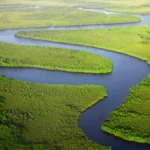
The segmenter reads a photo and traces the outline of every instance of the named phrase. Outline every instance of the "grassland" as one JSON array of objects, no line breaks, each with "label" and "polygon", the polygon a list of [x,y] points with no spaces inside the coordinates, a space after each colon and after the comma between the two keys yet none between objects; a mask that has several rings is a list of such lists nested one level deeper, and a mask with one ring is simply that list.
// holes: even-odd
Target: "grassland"
[{"label": "grassland", "polygon": [[[36,5],[43,6],[51,6],[68,7],[78,7],[78,6],[90,8],[104,8],[108,10],[114,11],[125,12],[142,14],[146,14],[150,13],[150,8],[149,10],[150,5],[150,1],[148,0],[111,0],[108,1],[104,0],[49,0],[38,0],[37,2],[36,0]],[[20,7],[24,5],[25,6],[31,6],[35,5],[35,1],[33,0],[27,0],[29,1],[23,0],[14,0],[12,1],[8,0],[5,0],[1,1],[0,7],[8,7],[16,6]]]},{"label": "grassland", "polygon": [[113,64],[111,60],[107,58],[103,57],[99,55],[88,53],[90,52],[83,51],[71,50],[56,48],[45,47],[31,46],[25,46],[9,44],[0,42],[0,66],[7,67],[32,67],[45,69],[54,70],[68,71],[72,72],[93,73],[107,73],[111,72],[113,68]]},{"label": "grassland", "polygon": [[76,0],[71,0],[67,1],[63,0],[35,0],[37,1],[33,0],[12,0],[14,1],[8,0],[2,0],[0,4],[0,8],[10,8],[15,7],[30,6],[36,6],[34,5],[43,6],[53,6],[66,7],[64,6],[71,7],[76,6],[77,3]]},{"label": "grassland", "polygon": [[91,46],[104,49],[113,51],[130,55],[141,59],[147,61],[149,65],[150,63],[150,53],[149,48],[150,50],[150,27],[148,24],[147,26],[135,27],[118,28],[104,29],[85,30],[67,31],[33,31],[27,32],[23,31],[16,33],[17,36],[21,36],[21,37],[37,39],[51,41],[67,43],[82,45]]},{"label": "grassland", "polygon": [[48,7],[37,9],[10,10],[0,11],[0,28],[6,28],[4,29],[15,28],[21,28],[38,27],[57,26],[67,26],[80,25],[99,24],[109,24],[120,23],[133,22],[137,22],[141,20],[141,18],[137,16],[127,15],[108,15],[101,13],[83,11],[73,7],[64,7],[53,6],[49,7]]},{"label": "grassland", "polygon": [[28,82],[24,82],[6,78],[0,74],[0,140],[0,150],[14,150],[18,149],[31,150],[54,150],[58,149],[63,150],[85,150],[102,150],[110,148],[103,147],[89,140],[88,139],[83,132],[79,127],[78,122],[80,114],[86,109],[91,106],[98,101],[102,99],[107,95],[104,86],[84,85],[79,86],[63,85],[34,84]]},{"label": "grassland", "polygon": [[107,0],[109,1],[103,0],[80,0],[80,3],[77,5],[79,5],[86,8],[105,8],[107,10],[112,11],[123,12],[139,14],[150,14],[150,8],[149,10],[150,5],[150,1],[148,0]]},{"label": "grassland", "polygon": [[120,1],[116,0],[108,0],[110,1],[102,0],[80,0],[84,3],[80,4],[84,7],[91,8],[106,8],[104,9],[112,11],[125,12],[139,14],[149,14],[150,12],[150,8],[149,10],[150,5],[150,1],[148,0],[118,0]]},{"label": "grassland", "polygon": [[102,130],[115,135],[129,141],[135,141],[141,143],[149,143],[150,145],[150,108],[149,110],[150,102],[150,74],[147,78],[142,81],[141,82],[139,85],[134,87],[130,89],[130,93],[128,97],[126,98],[125,103],[120,106],[120,107],[113,111],[107,119],[106,122],[104,122],[102,126]]}]

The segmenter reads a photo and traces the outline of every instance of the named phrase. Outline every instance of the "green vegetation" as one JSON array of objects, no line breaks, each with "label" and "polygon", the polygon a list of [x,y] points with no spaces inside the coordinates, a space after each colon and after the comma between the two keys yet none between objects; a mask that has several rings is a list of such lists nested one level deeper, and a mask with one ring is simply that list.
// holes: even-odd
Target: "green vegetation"
[{"label": "green vegetation", "polygon": [[72,50],[56,48],[47,47],[29,46],[25,46],[9,44],[0,42],[0,66],[9,67],[33,67],[47,69],[54,70],[58,70],[74,72],[91,73],[109,73],[112,71],[113,65],[112,61],[109,59],[99,55],[88,53],[90,52],[82,51]]},{"label": "green vegetation", "polygon": [[[150,8],[149,10],[150,5],[150,1],[148,0],[72,0],[72,4],[76,6],[79,6],[87,8],[105,8],[107,10],[112,11],[123,12],[139,14],[150,14]],[[67,0],[66,2],[68,2]]]},{"label": "green vegetation", "polygon": [[86,109],[94,104],[101,99],[102,99],[107,95],[104,86],[84,85],[79,86],[63,85],[34,84],[27,82],[18,81],[11,79],[9,79],[3,76],[0,76],[0,140],[0,150],[14,150],[18,149],[33,150],[53,150],[57,149],[62,150],[85,150],[102,150],[110,148],[103,147],[89,140],[88,139],[83,132],[79,127],[78,122],[80,114]]},{"label": "green vegetation", "polygon": [[130,93],[128,97],[126,98],[125,103],[121,105],[118,109],[114,110],[107,119],[106,122],[103,123],[102,130],[129,141],[134,141],[142,143],[149,143],[150,145],[150,108],[149,110],[150,102],[150,75],[140,83],[141,84],[130,89]]},{"label": "green vegetation", "polygon": [[106,8],[104,9],[112,11],[125,12],[139,14],[149,14],[150,12],[150,8],[149,10],[150,5],[150,1],[148,0],[107,0],[109,1],[103,0],[79,0],[83,2],[81,5],[81,6],[89,8]]},{"label": "green vegetation", "polygon": [[33,0],[12,0],[14,1],[6,0],[1,0],[0,7],[1,8],[9,8],[16,7],[31,6],[36,6],[34,5],[42,6],[46,6],[44,7],[51,6],[57,6],[61,7],[68,6],[66,7],[71,6],[69,7],[73,6],[77,6],[74,4],[78,4],[76,2],[76,0],[68,0],[70,1],[66,0],[68,1],[64,0],[35,0],[37,1]]},{"label": "green vegetation", "polygon": [[150,46],[150,25],[146,25],[148,26],[135,27],[117,28],[87,30],[66,31],[32,31],[28,32],[22,31],[15,34],[19,36],[27,38],[37,39],[51,41],[68,43],[82,45],[91,46],[99,48],[103,48],[107,50],[111,50],[117,52],[127,54],[141,59],[147,61],[150,65],[150,50],[149,52]]},{"label": "green vegetation", "polygon": [[141,18],[137,16],[129,15],[108,15],[101,13],[83,11],[76,8],[68,7],[62,7],[54,6],[52,7],[48,7],[37,9],[30,9],[14,10],[10,10],[0,11],[0,28],[7,28],[5,29],[12,28],[23,28],[36,27],[55,26],[66,26],[79,25],[98,24],[109,24],[120,23],[133,22],[137,22],[141,20]]},{"label": "green vegetation", "polygon": [[150,40],[150,30],[148,31],[147,31],[143,33],[139,34],[140,37],[146,40]]},{"label": "green vegetation", "polygon": [[[146,14],[150,13],[150,8],[149,10],[150,2],[149,0],[106,0],[108,1],[104,0],[38,0],[37,2],[36,0],[36,5],[43,6],[51,6],[68,7],[78,7],[78,6],[90,8],[104,8],[108,10],[114,11],[125,12],[142,14]],[[25,6],[31,6],[35,5],[35,0],[12,0],[14,1],[6,0],[2,0],[0,4],[0,7],[9,7],[7,8],[14,6],[20,7]]]}]

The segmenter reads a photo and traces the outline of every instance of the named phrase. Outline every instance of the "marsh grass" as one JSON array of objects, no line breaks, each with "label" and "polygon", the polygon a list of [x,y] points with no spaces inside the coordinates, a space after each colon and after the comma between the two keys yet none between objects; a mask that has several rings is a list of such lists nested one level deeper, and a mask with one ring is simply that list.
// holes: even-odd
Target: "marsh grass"
[{"label": "marsh grass", "polygon": [[69,26],[78,25],[107,24],[121,23],[132,22],[137,22],[141,20],[141,18],[137,16],[129,15],[108,15],[101,13],[83,11],[78,9],[74,7],[67,7],[49,6],[51,7],[46,7],[38,9],[36,9],[10,10],[0,11],[0,28],[7,28],[5,29],[14,28],[21,28],[38,27],[57,26]]},{"label": "marsh grass", "polygon": [[0,42],[0,66],[7,67],[30,67],[46,69],[53,70],[67,71],[71,72],[92,73],[109,73],[111,72],[113,68],[113,64],[111,60],[109,59],[96,54],[94,54],[84,51],[70,50],[66,49],[56,48],[32,46],[26,46],[16,45],[5,43]]}]

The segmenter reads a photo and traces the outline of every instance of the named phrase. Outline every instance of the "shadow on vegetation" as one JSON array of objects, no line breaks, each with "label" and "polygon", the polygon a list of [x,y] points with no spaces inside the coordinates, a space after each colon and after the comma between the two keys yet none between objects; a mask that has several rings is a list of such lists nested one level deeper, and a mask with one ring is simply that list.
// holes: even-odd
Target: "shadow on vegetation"
[{"label": "shadow on vegetation", "polygon": [[2,96],[0,96],[0,104],[3,103],[4,103],[4,97]]}]

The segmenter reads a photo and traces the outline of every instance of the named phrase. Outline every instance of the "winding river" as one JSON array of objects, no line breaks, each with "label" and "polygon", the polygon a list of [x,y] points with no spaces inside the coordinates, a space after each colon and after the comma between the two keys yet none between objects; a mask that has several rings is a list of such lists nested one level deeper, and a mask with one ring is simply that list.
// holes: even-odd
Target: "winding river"
[{"label": "winding river", "polygon": [[[121,27],[128,26],[145,25],[150,23],[150,15],[139,15],[143,21],[135,23],[116,24],[106,25],[92,25],[80,26],[58,27],[32,28],[28,29],[13,29],[2,31],[0,33],[0,41],[8,42],[14,44],[27,45],[48,46],[60,48],[67,48],[71,50],[84,50],[110,58],[114,64],[114,68],[112,73],[104,75],[100,74],[88,74],[74,73],[55,71],[51,71],[39,69],[27,68],[0,68],[0,74],[19,80],[28,81],[36,83],[61,84],[69,84],[74,85],[87,84],[102,85],[106,87],[109,96],[92,107],[83,112],[79,120],[79,124],[82,129],[88,137],[89,139],[106,146],[112,146],[112,150],[150,150],[150,146],[145,144],[139,144],[132,142],[128,142],[115,137],[111,135],[105,133],[100,130],[100,127],[104,120],[108,117],[109,113],[123,103],[125,98],[129,93],[129,89],[137,84],[144,78],[148,75],[150,69],[148,65],[144,61],[125,55],[101,49],[84,46],[80,46],[76,45],[66,44],[36,40],[21,38],[14,36],[15,32],[22,30],[57,30],[68,30],[87,29],[100,28]],[[80,10],[89,11],[93,11],[102,12],[108,14],[117,14],[115,13],[106,11],[102,9],[87,9],[79,8]]]}]

